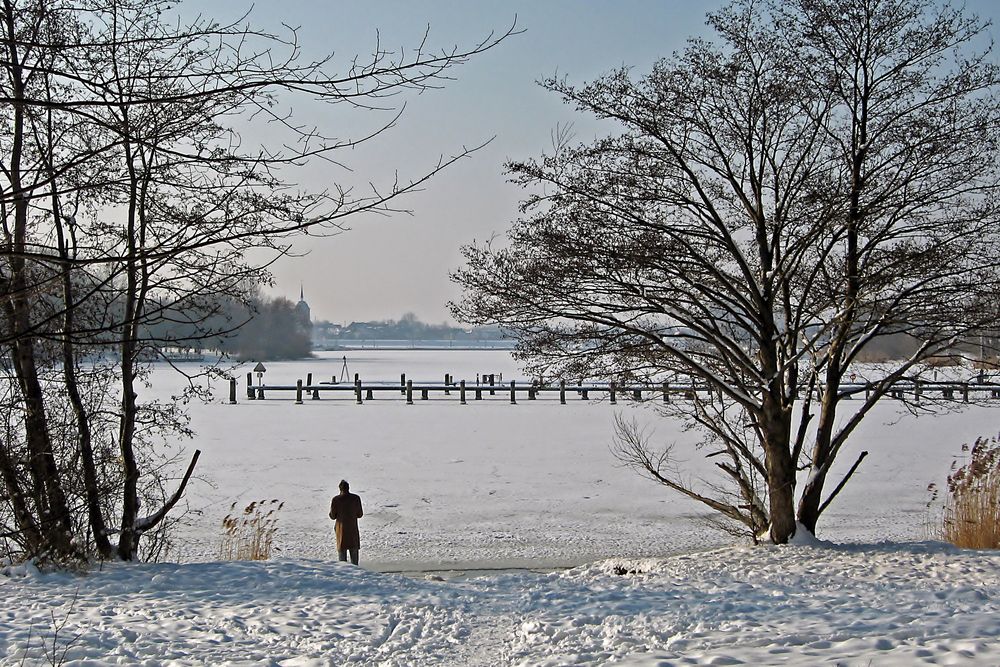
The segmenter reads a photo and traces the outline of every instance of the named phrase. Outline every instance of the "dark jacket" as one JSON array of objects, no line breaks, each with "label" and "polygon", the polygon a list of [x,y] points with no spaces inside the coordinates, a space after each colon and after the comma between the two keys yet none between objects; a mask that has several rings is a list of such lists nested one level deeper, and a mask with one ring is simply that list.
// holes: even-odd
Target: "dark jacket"
[{"label": "dark jacket", "polygon": [[357,520],[363,516],[362,502],[359,496],[352,493],[342,493],[332,499],[329,517],[336,521],[335,530],[338,550],[358,549],[360,545],[360,538]]}]

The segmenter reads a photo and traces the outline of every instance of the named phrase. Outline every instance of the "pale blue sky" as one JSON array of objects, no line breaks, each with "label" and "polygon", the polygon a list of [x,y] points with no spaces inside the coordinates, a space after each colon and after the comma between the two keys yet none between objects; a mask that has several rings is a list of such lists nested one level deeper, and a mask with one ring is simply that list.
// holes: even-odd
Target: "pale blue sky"
[{"label": "pale blue sky", "polygon": [[[370,53],[378,30],[384,46],[414,47],[430,24],[430,45],[440,48],[471,45],[493,31],[503,32],[515,18],[523,32],[457,69],[447,87],[408,98],[405,119],[394,129],[362,149],[347,152],[343,157],[355,172],[351,175],[320,167],[307,177],[312,187],[334,180],[387,182],[398,169],[401,179],[419,175],[442,156],[497,136],[489,146],[432,180],[425,190],[405,202],[414,215],[355,219],[351,231],[332,238],[305,240],[295,245],[305,256],[281,259],[273,268],[278,283],[272,293],[297,299],[301,280],[314,317],[342,323],[358,320],[397,318],[408,311],[431,323],[449,319],[445,302],[458,296],[459,288],[450,282],[447,274],[461,263],[460,245],[503,233],[515,216],[520,191],[505,180],[503,161],[536,156],[550,146],[551,131],[559,124],[574,122],[577,138],[588,139],[602,130],[537,86],[535,81],[559,71],[578,83],[624,64],[644,73],[655,60],[682,47],[689,36],[705,33],[704,12],[723,3],[670,0],[569,1],[565,0],[490,2],[449,0],[418,2],[399,0],[277,0],[257,3],[251,15],[255,24],[278,31],[282,23],[300,27],[300,39],[308,56],[334,51],[340,70],[356,54]],[[331,115],[324,111],[308,117],[341,136],[359,133],[372,126],[371,115]],[[182,5],[182,12],[202,11],[220,19],[235,18],[250,5],[238,0],[189,0]],[[1000,18],[1000,3],[977,0],[966,5],[984,17]]]}]

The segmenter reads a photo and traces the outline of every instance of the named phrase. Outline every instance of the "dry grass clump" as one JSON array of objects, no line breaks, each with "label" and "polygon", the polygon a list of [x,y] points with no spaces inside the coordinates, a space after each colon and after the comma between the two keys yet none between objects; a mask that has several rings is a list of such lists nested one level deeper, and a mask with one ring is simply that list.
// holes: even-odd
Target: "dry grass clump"
[{"label": "dry grass clump", "polygon": [[220,560],[266,560],[270,558],[277,526],[277,512],[281,510],[284,504],[276,499],[251,502],[240,515],[235,513],[236,501],[231,505],[229,514],[222,521],[224,533],[220,549]]},{"label": "dry grass clump", "polygon": [[[1000,442],[997,437],[990,439],[980,437],[971,447],[963,445],[962,450],[969,453],[968,463],[956,469],[957,461],[952,464],[953,472],[947,477],[947,492],[940,530],[940,538],[959,547],[978,549],[1000,549]],[[937,495],[937,487],[932,484],[930,488],[935,499]]]}]

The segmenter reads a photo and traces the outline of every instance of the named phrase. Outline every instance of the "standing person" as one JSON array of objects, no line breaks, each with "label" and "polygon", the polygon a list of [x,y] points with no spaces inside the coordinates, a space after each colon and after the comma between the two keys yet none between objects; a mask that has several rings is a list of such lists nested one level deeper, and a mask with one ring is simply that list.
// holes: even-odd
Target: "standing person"
[{"label": "standing person", "polygon": [[359,561],[360,538],[358,524],[358,519],[363,516],[362,502],[359,496],[349,492],[349,483],[345,480],[341,480],[339,484],[340,494],[332,499],[329,517],[335,521],[335,529],[339,561],[346,561],[349,551],[352,564],[357,565]]}]

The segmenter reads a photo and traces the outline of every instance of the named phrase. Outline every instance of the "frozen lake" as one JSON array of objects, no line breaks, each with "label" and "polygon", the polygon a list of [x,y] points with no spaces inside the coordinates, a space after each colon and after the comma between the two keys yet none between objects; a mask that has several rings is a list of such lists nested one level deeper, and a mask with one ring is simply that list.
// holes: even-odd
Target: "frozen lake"
[{"label": "frozen lake", "polygon": [[[732,538],[707,528],[704,508],[621,467],[610,452],[616,412],[653,425],[661,442],[676,442],[693,475],[710,474],[711,466],[692,445],[696,437],[657,415],[654,401],[646,403],[571,400],[560,406],[556,396],[510,405],[505,393],[460,405],[456,394],[408,404],[397,394],[376,394],[376,399],[356,406],[352,394],[295,405],[293,392],[259,401],[245,400],[246,365],[234,371],[240,380],[237,405],[228,405],[228,386],[218,385],[215,402],[191,406],[192,425],[198,435],[183,447],[203,450],[196,476],[187,495],[189,509],[168,559],[209,560],[216,558],[222,537],[221,520],[235,501],[239,509],[254,500],[277,499],[286,503],[278,518],[277,542],[282,556],[335,559],[328,509],[340,478],[346,478],[363,498],[366,513],[362,521],[362,564],[383,570],[572,565],[612,556],[657,556],[732,542]],[[838,542],[923,539],[927,536],[927,483],[942,480],[961,444],[994,432],[994,412],[981,408],[935,417],[902,415],[893,401],[885,401],[869,418],[840,457],[844,471],[864,448],[871,453],[820,524],[820,537]],[[267,363],[266,384],[293,384],[312,372],[315,382],[341,376],[346,353],[348,376],[358,373],[364,380],[398,382],[401,372],[414,381],[441,382],[445,373],[473,382],[477,373],[502,373],[505,380],[524,379],[507,351],[366,350],[322,353],[312,360]],[[163,366],[154,370],[152,394],[165,397],[179,390],[184,381]]]}]

